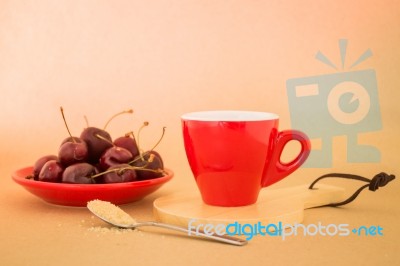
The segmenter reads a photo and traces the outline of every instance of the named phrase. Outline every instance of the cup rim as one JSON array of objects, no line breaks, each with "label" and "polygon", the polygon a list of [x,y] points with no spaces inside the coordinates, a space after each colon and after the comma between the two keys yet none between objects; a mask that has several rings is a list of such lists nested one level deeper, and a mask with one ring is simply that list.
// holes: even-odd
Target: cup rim
[{"label": "cup rim", "polygon": [[258,121],[275,120],[280,118],[277,114],[268,112],[252,111],[230,110],[211,110],[209,111],[202,111],[186,113],[181,116],[181,119],[187,121],[223,121],[227,122],[252,121]]}]

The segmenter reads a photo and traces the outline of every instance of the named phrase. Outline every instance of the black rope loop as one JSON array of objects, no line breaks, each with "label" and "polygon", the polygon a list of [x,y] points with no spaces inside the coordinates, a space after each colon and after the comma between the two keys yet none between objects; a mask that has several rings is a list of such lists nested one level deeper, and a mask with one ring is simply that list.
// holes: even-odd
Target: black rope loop
[{"label": "black rope loop", "polygon": [[395,176],[386,173],[382,172],[369,179],[358,175],[339,173],[332,173],[320,176],[320,177],[313,181],[309,187],[309,189],[317,189],[313,186],[321,180],[327,178],[341,178],[355,180],[364,182],[369,183],[362,186],[356,191],[347,199],[341,202],[328,204],[314,207],[314,208],[323,207],[336,207],[344,205],[354,201],[361,192],[363,190],[368,187],[370,191],[376,191],[380,187],[384,186],[395,179]]}]

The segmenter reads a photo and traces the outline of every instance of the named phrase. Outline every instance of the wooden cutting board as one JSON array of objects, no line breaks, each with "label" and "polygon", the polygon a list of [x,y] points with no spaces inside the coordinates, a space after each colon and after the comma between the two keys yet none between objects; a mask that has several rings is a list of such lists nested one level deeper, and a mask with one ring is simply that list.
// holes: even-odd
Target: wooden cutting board
[{"label": "wooden cutting board", "polygon": [[192,224],[229,224],[233,222],[254,224],[259,222],[265,224],[282,222],[284,224],[302,223],[304,216],[304,210],[310,208],[344,200],[344,189],[338,187],[326,185],[318,185],[318,188],[312,190],[308,189],[309,184],[287,188],[275,189],[266,188],[261,190],[257,203],[248,206],[238,207],[221,207],[206,205],[202,200],[198,191],[187,192],[183,193],[170,195],[156,199],[153,204],[153,211],[156,220],[178,226],[187,227],[189,222],[193,219]]}]

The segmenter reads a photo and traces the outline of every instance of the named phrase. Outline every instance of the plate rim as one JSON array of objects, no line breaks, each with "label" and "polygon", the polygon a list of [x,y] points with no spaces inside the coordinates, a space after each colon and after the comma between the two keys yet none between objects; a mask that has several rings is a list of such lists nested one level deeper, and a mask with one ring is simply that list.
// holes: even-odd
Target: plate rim
[{"label": "plate rim", "polygon": [[175,173],[169,168],[163,168],[168,174],[158,178],[129,182],[116,183],[106,184],[76,184],[64,183],[46,182],[28,179],[26,179],[26,176],[22,176],[21,172],[28,172],[29,170],[33,170],[33,166],[25,166],[27,167],[20,168],[11,173],[11,177],[17,184],[34,188],[51,189],[49,188],[58,189],[73,189],[92,190],[94,189],[103,190],[123,188],[139,188],[151,186],[154,186],[165,183],[172,179]]}]

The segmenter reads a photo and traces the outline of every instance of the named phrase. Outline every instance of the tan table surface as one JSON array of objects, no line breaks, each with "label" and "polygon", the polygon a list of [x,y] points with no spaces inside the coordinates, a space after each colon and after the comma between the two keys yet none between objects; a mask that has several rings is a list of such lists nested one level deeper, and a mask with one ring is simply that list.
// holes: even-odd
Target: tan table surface
[{"label": "tan table surface", "polygon": [[[322,86],[334,75],[372,69],[377,81],[380,114],[370,130],[358,132],[357,142],[377,147],[382,155],[378,163],[360,163],[347,162],[346,153],[348,147],[346,137],[357,130],[319,137],[332,137],[332,167],[321,169],[300,169],[274,187],[285,187],[312,182],[317,177],[328,172],[354,173],[370,178],[381,171],[399,175],[400,91],[399,67],[400,63],[399,1],[239,1],[169,0],[150,1],[130,0],[111,1],[27,0],[19,1],[1,0],[0,8],[0,266],[79,265],[363,265],[400,265],[400,184],[399,179],[375,192],[363,191],[356,201],[345,207],[313,209],[305,211],[304,224],[348,224],[350,228],[377,226],[383,227],[383,236],[308,236],[298,235],[283,240],[279,237],[257,236],[242,248],[208,241],[192,239],[182,234],[149,228],[132,232],[93,232],[95,226],[108,227],[102,221],[93,218],[86,208],[70,208],[50,205],[30,194],[11,180],[11,173],[18,168],[32,164],[39,156],[55,152],[67,134],[58,109],[63,105],[73,136],[86,126],[82,116],[87,115],[90,125],[101,127],[111,115],[127,108],[135,109],[134,116],[119,117],[109,128],[114,138],[137,128],[146,120],[151,124],[141,138],[141,147],[149,149],[157,140],[163,126],[167,127],[166,136],[157,148],[164,157],[167,167],[175,171],[174,179],[148,198],[122,207],[138,220],[152,220],[152,202],[159,197],[196,188],[185,157],[179,117],[186,112],[219,109],[253,110],[277,113],[280,117],[279,130],[292,128],[286,82],[294,78],[321,77]],[[334,69],[315,58],[319,52],[339,67]],[[373,56],[352,68],[352,63],[372,52]],[[305,105],[303,109],[318,112],[319,105]],[[353,191],[361,184],[349,182],[344,185]],[[312,145],[316,149],[324,143],[314,138]],[[337,46],[347,42],[347,53],[344,59],[344,47]],[[330,181],[335,184],[344,184],[339,181]],[[322,127],[336,126],[328,123]]]},{"label": "tan table surface", "polygon": [[[399,183],[395,182],[373,193],[369,191],[364,191],[354,203],[342,208],[326,208],[306,210],[303,224],[349,224],[349,228],[361,226],[382,226],[384,236],[358,236],[351,234],[347,236],[293,236],[283,240],[279,237],[257,236],[251,240],[247,246],[238,247],[201,240],[192,239],[183,234],[148,228],[138,231],[92,231],[94,226],[109,228],[106,224],[93,217],[86,208],[76,208],[55,206],[45,203],[14,183],[9,177],[12,170],[18,168],[17,164],[11,164],[1,166],[0,195],[1,265],[102,265],[202,265],[206,264],[225,265],[354,265],[394,265],[400,261],[398,237],[400,233],[398,226],[399,216]],[[187,189],[195,189],[192,179],[186,181],[181,177],[190,173],[184,168],[175,170],[175,178],[155,193],[141,201],[121,206],[138,220],[152,220],[152,201],[161,196]],[[300,175],[308,174],[308,170],[300,170],[297,179],[291,178],[275,186],[284,187],[299,183],[309,182],[310,178],[304,178]]]}]

